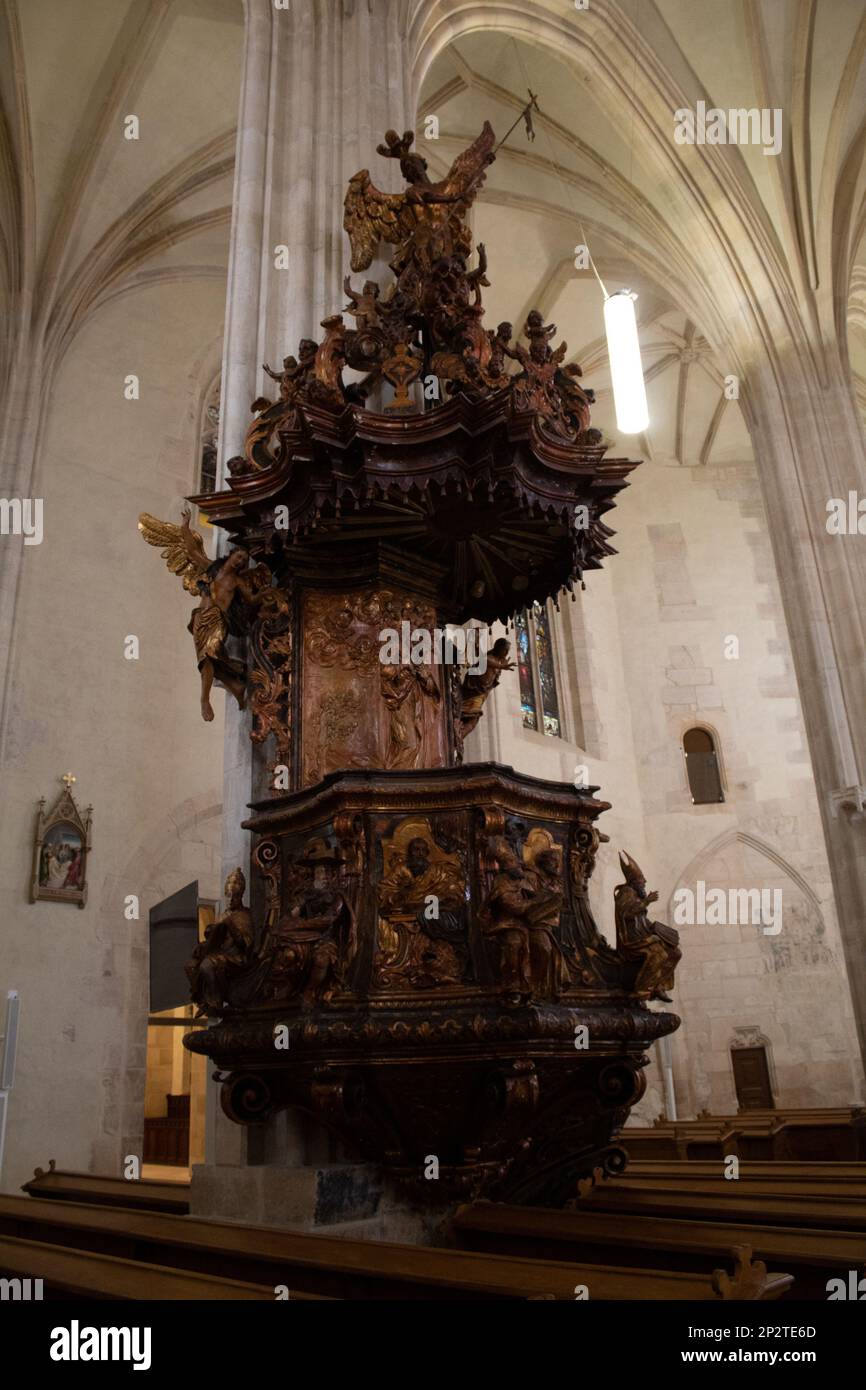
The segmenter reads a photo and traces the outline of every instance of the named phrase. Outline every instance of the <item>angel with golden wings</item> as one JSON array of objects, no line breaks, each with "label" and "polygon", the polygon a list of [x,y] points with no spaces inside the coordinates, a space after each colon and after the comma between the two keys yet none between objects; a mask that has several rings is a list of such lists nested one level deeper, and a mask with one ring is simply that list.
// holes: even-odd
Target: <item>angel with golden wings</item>
[{"label": "angel with golden wings", "polygon": [[170,571],[180,577],[187,592],[200,596],[199,606],[193,611],[188,628],[193,637],[201,680],[201,710],[203,719],[209,722],[215,718],[209,695],[215,680],[233,695],[241,709],[245,708],[246,685],[246,663],[228,655],[226,645],[229,635],[238,631],[238,602],[253,606],[284,601],[280,591],[270,587],[271,575],[266,566],[259,565],[251,572],[247,553],[238,548],[212,562],[207,557],[201,535],[190,528],[190,510],[184,509],[182,525],[165,522],[145,513],[139,517],[138,527],[147,544],[159,547]]},{"label": "angel with golden wings", "polygon": [[414,139],[413,131],[406,131],[401,138],[393,129],[385,133],[385,144],[376,147],[381,156],[399,159],[401,170],[409,186],[405,192],[397,194],[381,193],[374,185],[366,168],[351,178],[344,204],[344,228],[350,239],[352,272],[364,271],[370,265],[382,240],[399,248],[391,265],[398,279],[412,262],[425,274],[437,260],[455,255],[468,257],[472,248],[471,233],[463,220],[485,178],[486,167],[493,161],[494,132],[486,120],[480,136],[456,158],[445,178],[434,184],[429,178],[425,158],[410,149]]}]

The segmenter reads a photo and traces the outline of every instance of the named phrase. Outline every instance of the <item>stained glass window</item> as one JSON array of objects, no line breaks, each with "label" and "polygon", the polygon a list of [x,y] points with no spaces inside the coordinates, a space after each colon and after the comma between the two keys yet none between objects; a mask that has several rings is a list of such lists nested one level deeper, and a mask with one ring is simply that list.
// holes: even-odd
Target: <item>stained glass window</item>
[{"label": "stained glass window", "polygon": [[531,610],[526,610],[515,619],[522,718],[524,727],[542,731],[547,735],[561,738],[562,734],[550,615],[547,607],[536,603]]},{"label": "stained glass window", "polygon": [[200,434],[200,446],[201,450],[198,491],[203,494],[215,492],[217,479],[217,446],[219,427],[221,382],[219,376],[212,386],[203,404]]},{"label": "stained glass window", "polygon": [[534,676],[533,672],[534,660],[533,638],[526,613],[520,613],[515,620],[517,644],[517,657],[523,727],[537,730],[538,724]]},{"label": "stained glass window", "polygon": [[550,618],[547,608],[536,603],[533,608],[533,614],[535,630],[535,645],[544,734],[561,737],[558,693],[556,683]]}]

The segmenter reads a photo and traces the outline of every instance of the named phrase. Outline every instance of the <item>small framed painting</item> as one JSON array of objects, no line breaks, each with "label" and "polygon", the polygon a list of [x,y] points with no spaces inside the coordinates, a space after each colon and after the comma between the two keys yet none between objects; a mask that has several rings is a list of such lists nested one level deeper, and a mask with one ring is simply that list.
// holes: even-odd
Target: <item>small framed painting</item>
[{"label": "small framed painting", "polygon": [[74,903],[83,909],[87,896],[86,871],[89,850],[92,807],[88,807],[82,818],[71,792],[75,778],[69,773],[62,778],[64,789],[50,811],[46,814],[44,797],[39,801],[34,852],[31,902],[43,900]]}]

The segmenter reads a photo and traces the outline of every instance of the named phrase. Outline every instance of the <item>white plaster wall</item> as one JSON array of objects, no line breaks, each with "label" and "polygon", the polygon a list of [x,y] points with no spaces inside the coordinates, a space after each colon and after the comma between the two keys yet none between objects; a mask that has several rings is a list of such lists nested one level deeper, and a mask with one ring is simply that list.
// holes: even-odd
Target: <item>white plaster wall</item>
[{"label": "white plaster wall", "polygon": [[[644,462],[613,515],[618,551],[601,572],[591,573],[576,606],[565,600],[556,623],[560,677],[569,677],[568,628],[578,654],[577,684],[564,692],[567,707],[580,702],[591,711],[589,747],[522,729],[517,672],[505,676],[467,750],[470,757],[492,756],[533,774],[571,781],[575,764],[585,763],[612,807],[598,822],[612,840],[599,851],[592,898],[598,925],[613,939],[613,886],[621,879],[616,852],[624,848],[636,858],[660,895],[659,917],[672,921],[672,893],[702,877],[709,886],[780,888],[783,894],[782,932],[771,940],[752,927],[682,926],[683,950],[673,1007],[684,1020],[672,1043],[679,1114],[737,1110],[728,1048],[737,1028],[756,1026],[770,1039],[778,1105],[846,1104],[863,1095],[855,1031],[815,790],[753,461],[681,469]],[[724,804],[692,806],[681,746],[682,733],[695,722],[708,724],[717,732],[725,777]],[[654,1060],[636,1121],[648,1122],[663,1109],[663,1086]],[[724,659],[725,637],[739,637],[739,660]],[[711,848],[727,835],[737,849],[726,857]]]},{"label": "white plaster wall", "polygon": [[[772,1041],[779,1105],[843,1104],[858,1100],[863,1092],[853,1017],[817,800],[765,516],[752,459],[684,469],[644,464],[618,510],[618,535],[623,547],[614,572],[621,612],[628,625],[626,680],[634,695],[635,750],[649,850],[648,872],[672,921],[671,895],[677,886],[695,887],[699,877],[709,886],[781,889],[783,930],[771,940],[752,927],[688,925],[681,928],[684,955],[676,998],[685,1023],[673,1042],[679,1102],[685,1111],[737,1109],[728,1047],[735,1027],[756,1026]],[[696,722],[715,730],[723,763],[725,802],[692,807],[681,745],[683,731]],[[711,849],[724,836],[736,836],[737,851],[726,858]],[[725,658],[725,641],[734,635],[739,641],[739,658]],[[671,584],[678,570],[683,588]]]},{"label": "white plaster wall", "polygon": [[[45,537],[41,546],[26,546],[18,604],[12,714],[0,825],[0,896],[3,926],[0,986],[18,988],[22,997],[17,1076],[10,1103],[3,1187],[13,1189],[53,1156],[61,1167],[117,1173],[123,1154],[140,1152],[147,1007],[147,915],[150,905],[197,877],[204,897],[219,897],[222,758],[220,692],[215,723],[206,727],[199,717],[194,650],[185,626],[194,602],[136,530],[140,510],[177,520],[179,499],[195,488],[199,390],[218,355],[223,302],[219,280],[156,287],[112,302],[90,321],[67,356],[52,389],[35,490],[45,501]],[[64,904],[28,901],[36,804],[41,795],[53,800],[64,771],[74,772],[79,805],[94,805],[88,903],[83,910]],[[123,377],[134,370],[141,378],[140,400],[124,400]],[[126,921],[123,900],[131,893],[140,898],[140,919]],[[124,659],[124,639],[132,633],[140,639],[140,660]]]},{"label": "white plaster wall", "polygon": [[[526,309],[538,303],[597,393],[592,422],[603,430],[613,456],[643,459],[607,520],[618,553],[589,575],[575,606],[565,598],[558,622],[561,671],[567,676],[569,640],[576,655],[576,685],[564,702],[585,709],[583,749],[521,728],[516,671],[495,691],[491,735],[479,728],[470,756],[494,756],[525,771],[570,780],[574,763],[585,763],[611,808],[598,822],[612,840],[599,851],[591,897],[599,927],[613,938],[613,887],[620,879],[617,851],[624,848],[636,858],[659,895],[658,916],[671,921],[671,895],[689,877],[746,887],[781,887],[793,910],[783,920],[782,940],[797,937],[790,964],[777,956],[768,964],[749,929],[682,927],[684,953],[672,1007],[684,1018],[672,1046],[679,1114],[736,1109],[729,1045],[736,1027],[757,1027],[770,1039],[779,1106],[856,1103],[863,1095],[863,1077],[817,796],[756,462],[745,422],[736,400],[728,402],[714,425],[726,367],[694,326],[660,297],[659,287],[636,277],[642,356],[648,379],[650,426],[645,437],[618,436],[609,383],[600,291],[590,272],[575,272],[569,249],[579,238],[572,225],[552,223],[539,208],[498,206],[495,191],[475,205],[475,233],[487,246],[492,286],[484,293],[490,324],[509,318],[519,336]],[[680,739],[692,724],[705,724],[717,733],[725,783],[724,804],[692,806]],[[764,847],[731,867],[700,860],[724,835],[747,837]],[[645,1123],[663,1110],[662,1078],[653,1060],[646,1095],[633,1117]],[[796,880],[806,881],[814,898],[804,920]],[[740,642],[737,660],[724,657],[729,635]],[[592,244],[604,263],[604,242]]]}]

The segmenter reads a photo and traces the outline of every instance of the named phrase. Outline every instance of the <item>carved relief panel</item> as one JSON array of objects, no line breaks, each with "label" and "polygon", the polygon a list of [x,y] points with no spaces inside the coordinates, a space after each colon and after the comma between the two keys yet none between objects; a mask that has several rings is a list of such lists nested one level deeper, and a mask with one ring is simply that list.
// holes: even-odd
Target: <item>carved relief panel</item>
[{"label": "carved relief panel", "polygon": [[554,1000],[566,993],[572,984],[571,942],[564,942],[561,921],[568,890],[563,876],[563,848],[553,830],[538,824],[531,825],[509,816],[500,832],[482,851],[482,874],[484,881],[484,898],[478,915],[492,971],[502,993],[516,1003],[534,998]]},{"label": "carved relief panel", "polygon": [[250,981],[251,996],[262,1002],[296,1000],[307,1010],[351,989],[350,983],[359,942],[360,887],[366,861],[361,818],[347,814],[335,817],[334,821],[302,836],[289,835],[260,841],[252,857],[263,879],[265,907],[264,928],[258,950],[258,965]]},{"label": "carved relief panel", "polygon": [[424,989],[455,986],[472,981],[467,915],[466,832],[462,819],[447,817],[429,818],[415,815],[384,823],[379,828],[381,871],[377,889],[377,919],[373,988]]},{"label": "carved relief panel", "polygon": [[392,589],[363,590],[344,592],[308,592],[303,607],[302,728],[302,786],[314,784],[330,772],[363,768],[410,770],[447,765],[448,730],[441,667],[415,660],[395,665],[381,659],[384,632],[403,633],[433,632],[437,620],[433,607]]}]

